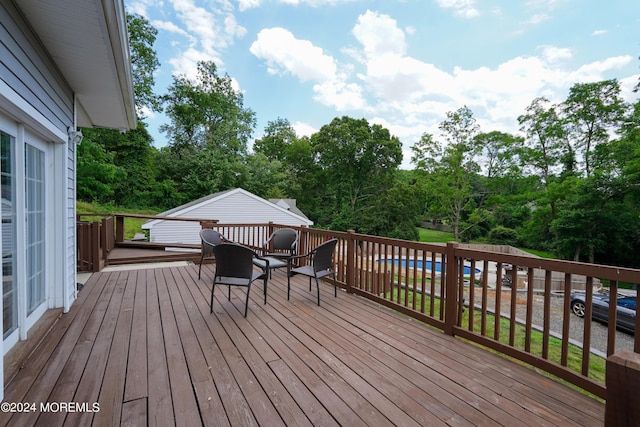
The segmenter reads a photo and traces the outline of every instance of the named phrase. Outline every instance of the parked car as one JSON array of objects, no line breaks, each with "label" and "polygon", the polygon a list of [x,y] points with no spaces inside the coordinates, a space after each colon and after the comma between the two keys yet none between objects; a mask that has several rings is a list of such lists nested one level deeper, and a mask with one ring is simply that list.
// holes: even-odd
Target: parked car
[{"label": "parked car", "polygon": [[[622,296],[617,297],[617,312],[616,316],[617,328],[633,334],[635,331],[636,307],[636,297]],[[592,319],[605,323],[608,323],[609,302],[610,298],[609,295],[598,294],[594,294],[592,298]],[[571,301],[571,308],[574,314],[580,317],[584,317],[586,312],[586,294],[580,293],[572,294]]]}]

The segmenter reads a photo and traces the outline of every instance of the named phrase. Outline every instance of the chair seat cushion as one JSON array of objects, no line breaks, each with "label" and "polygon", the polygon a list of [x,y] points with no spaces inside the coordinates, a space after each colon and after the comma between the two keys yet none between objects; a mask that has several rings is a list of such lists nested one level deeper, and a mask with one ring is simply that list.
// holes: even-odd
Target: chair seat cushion
[{"label": "chair seat cushion", "polygon": [[[270,257],[266,257],[266,258],[269,262],[269,269],[286,267],[287,266],[287,262],[281,260],[276,258]],[[264,259],[254,258],[253,260],[253,264],[263,269],[266,267],[266,263]]]},{"label": "chair seat cushion", "polygon": [[249,279],[232,277],[220,276],[217,277],[216,284],[232,285],[239,286],[248,286],[250,282],[258,279],[263,278],[264,274],[263,272],[255,272],[250,280]]},{"label": "chair seat cushion", "polygon": [[333,272],[329,270],[318,271],[318,272],[314,274],[313,266],[311,265],[306,265],[304,266],[295,268],[291,270],[292,275],[293,274],[301,274],[313,277],[321,278],[333,274]]}]

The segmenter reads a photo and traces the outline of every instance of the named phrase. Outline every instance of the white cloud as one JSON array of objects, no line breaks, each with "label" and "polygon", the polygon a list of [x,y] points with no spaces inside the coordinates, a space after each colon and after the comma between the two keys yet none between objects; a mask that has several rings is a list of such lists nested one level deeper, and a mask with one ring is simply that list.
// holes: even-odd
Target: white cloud
[{"label": "white cloud", "polygon": [[572,53],[571,49],[565,48],[561,48],[554,46],[544,45],[537,48],[542,51],[543,58],[549,62],[555,62],[566,59],[570,59],[572,57]]},{"label": "white cloud", "polygon": [[602,80],[604,72],[615,69],[619,69],[627,65],[633,61],[634,57],[630,55],[611,57],[601,61],[596,61],[582,66],[576,70],[568,74],[568,80],[572,82],[580,82],[584,83],[589,82],[594,82]]},{"label": "white cloud", "polygon": [[239,0],[238,3],[239,10],[242,12],[252,8],[255,8],[260,6],[262,2],[261,0]]},{"label": "white cloud", "polygon": [[291,32],[282,28],[262,29],[250,48],[250,52],[257,57],[266,61],[269,74],[282,74],[289,73],[295,76],[303,82],[311,80],[324,82],[335,78],[337,70],[337,64],[331,56],[324,54],[323,49],[315,46],[310,41],[297,39]]},{"label": "white cloud", "polygon": [[290,74],[296,77],[302,82],[313,81],[314,99],[324,105],[328,105],[340,111],[363,109],[367,106],[362,95],[362,88],[356,83],[347,83],[350,74],[349,67],[339,70],[337,62],[332,56],[325,54],[323,50],[306,40],[296,39],[293,34],[283,28],[273,28],[260,31],[256,40],[249,49],[252,54],[266,62],[270,74],[279,75]]},{"label": "white cloud", "polygon": [[436,0],[440,7],[454,10],[454,14],[467,19],[476,17],[480,14],[479,10],[475,7],[476,1],[474,0]]},{"label": "white cloud", "polygon": [[176,14],[177,21],[154,21],[155,27],[184,37],[187,40],[176,40],[171,43],[180,51],[179,55],[168,60],[173,67],[173,74],[183,74],[193,79],[197,68],[197,61],[214,61],[219,67],[223,66],[222,56],[221,52],[229,48],[235,38],[242,37],[246,34],[246,29],[238,24],[234,16],[229,12],[231,5],[222,1],[219,8],[210,10],[196,5],[194,0],[169,0]]},{"label": "white cloud", "polygon": [[[278,3],[286,4],[294,6],[304,5],[308,5],[313,7],[317,7],[325,5],[334,5],[336,4],[356,1],[358,0],[272,0],[273,2]],[[265,1],[263,0],[238,0],[238,6],[240,11],[245,11],[252,8],[256,8],[261,6]]]},{"label": "white cloud", "polygon": [[550,19],[549,15],[545,13],[536,13],[538,14],[533,14],[529,19],[523,22],[524,25],[537,25]]},{"label": "white cloud", "polygon": [[347,83],[342,79],[335,79],[314,85],[315,99],[324,105],[332,106],[337,110],[341,112],[357,110],[367,110],[367,105],[362,93],[362,89],[359,85],[352,83]]},{"label": "white cloud", "polygon": [[162,1],[146,0],[136,0],[131,2],[127,4],[127,11],[131,13],[137,14],[141,16],[148,16],[148,9],[151,7],[163,7]]},{"label": "white cloud", "polygon": [[561,102],[574,82],[602,80],[607,71],[625,66],[634,59],[630,56],[621,56],[591,63],[574,70],[567,68],[573,54],[571,49],[548,45],[537,47],[538,56],[517,56],[495,66],[470,69],[455,67],[450,73],[431,63],[408,55],[405,34],[392,17],[369,10],[359,16],[351,32],[359,45],[341,49],[350,64],[342,64],[309,41],[296,39],[289,31],[279,28],[261,31],[251,48],[252,53],[265,61],[271,74],[290,74],[303,81],[313,81],[314,100],[339,112],[353,112],[371,117],[370,122],[383,125],[404,142],[405,158],[403,165],[407,168],[410,155],[409,148],[425,131],[438,136],[438,125],[448,113],[466,105],[473,111],[484,131],[500,130],[506,132],[518,133],[517,118],[537,96],[546,96],[554,102]]},{"label": "white cloud", "polygon": [[168,21],[155,20],[151,22],[152,26],[159,30],[167,31],[167,32],[175,34],[189,38],[194,42],[197,40],[191,36],[188,32],[178,26],[174,22]]},{"label": "white cloud", "polygon": [[594,36],[599,36],[607,34],[609,32],[606,30],[596,30],[591,34]]},{"label": "white cloud", "polygon": [[397,27],[397,22],[389,16],[367,10],[364,14],[359,16],[357,22],[352,31],[353,34],[356,38],[363,46],[365,54],[369,56],[375,56],[389,54],[403,55],[406,51],[407,47],[403,31]]},{"label": "white cloud", "polygon": [[[208,54],[194,47],[190,47],[181,53],[181,56],[172,58],[168,61],[172,66],[174,75],[183,75],[193,80],[197,75],[197,66],[198,62],[212,60],[212,57]],[[215,62],[219,66],[219,60]]]},{"label": "white cloud", "polygon": [[308,124],[298,121],[291,124],[297,136],[300,137],[306,136],[308,137],[315,133],[319,130]]}]

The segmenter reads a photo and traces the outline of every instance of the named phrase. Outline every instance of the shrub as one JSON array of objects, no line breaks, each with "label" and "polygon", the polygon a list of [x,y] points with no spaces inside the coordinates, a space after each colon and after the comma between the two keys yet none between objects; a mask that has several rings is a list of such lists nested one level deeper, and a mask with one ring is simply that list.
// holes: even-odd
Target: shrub
[{"label": "shrub", "polygon": [[489,243],[497,245],[509,245],[516,246],[518,243],[518,234],[516,230],[502,226],[498,226],[489,231]]}]

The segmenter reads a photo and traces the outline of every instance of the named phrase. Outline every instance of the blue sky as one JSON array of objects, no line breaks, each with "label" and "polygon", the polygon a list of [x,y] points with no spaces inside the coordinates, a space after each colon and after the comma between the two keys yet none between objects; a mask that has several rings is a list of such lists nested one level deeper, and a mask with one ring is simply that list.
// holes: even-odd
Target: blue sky
[{"label": "blue sky", "polygon": [[[349,116],[385,126],[403,142],[403,167],[410,168],[411,146],[426,132],[436,135],[446,113],[468,105],[484,132],[499,131],[518,133],[517,118],[536,97],[544,96],[557,103],[565,99],[572,84],[615,78],[621,82],[623,98],[634,103],[640,95],[631,91],[640,78],[640,2],[636,0],[486,0],[124,0],[127,11],[144,15],[159,32],[155,47],[161,64],[156,77],[156,93],[164,93],[177,73],[194,77],[197,61],[214,60],[220,72],[228,74],[244,95],[244,106],[255,111],[258,123],[253,138],[260,138],[267,123],[281,117],[289,120],[300,136],[309,135],[336,117]],[[149,129],[158,148],[168,143],[158,128],[167,118],[157,114],[148,116]]]}]

